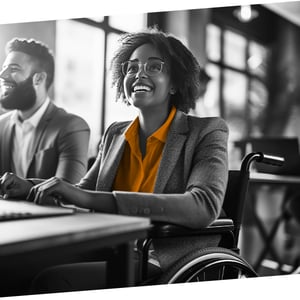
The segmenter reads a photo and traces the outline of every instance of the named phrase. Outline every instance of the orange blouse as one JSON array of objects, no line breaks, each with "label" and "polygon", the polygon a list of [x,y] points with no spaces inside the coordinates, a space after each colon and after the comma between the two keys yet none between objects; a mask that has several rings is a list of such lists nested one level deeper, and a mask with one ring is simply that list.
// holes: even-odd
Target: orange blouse
[{"label": "orange blouse", "polygon": [[160,128],[147,138],[146,151],[144,158],[142,158],[139,145],[139,120],[137,117],[125,133],[126,144],[124,152],[116,176],[113,187],[114,190],[138,192],[146,192],[150,193],[153,192],[157,173],[163,150],[169,129],[176,112],[176,108],[173,106],[169,115],[165,123]]}]

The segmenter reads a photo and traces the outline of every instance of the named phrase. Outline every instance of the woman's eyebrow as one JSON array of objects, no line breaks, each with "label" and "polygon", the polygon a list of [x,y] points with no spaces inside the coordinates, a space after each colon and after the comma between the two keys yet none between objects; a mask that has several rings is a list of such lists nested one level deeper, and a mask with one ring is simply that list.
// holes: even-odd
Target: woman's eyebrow
[{"label": "woman's eyebrow", "polygon": [[[148,59],[146,60],[157,59],[162,61],[164,60],[160,57],[148,57]],[[128,61],[136,62],[134,61],[139,61],[139,59],[135,58],[137,59],[131,59]]]},{"label": "woman's eyebrow", "polygon": [[161,57],[150,57],[147,59],[154,59],[163,60]]}]

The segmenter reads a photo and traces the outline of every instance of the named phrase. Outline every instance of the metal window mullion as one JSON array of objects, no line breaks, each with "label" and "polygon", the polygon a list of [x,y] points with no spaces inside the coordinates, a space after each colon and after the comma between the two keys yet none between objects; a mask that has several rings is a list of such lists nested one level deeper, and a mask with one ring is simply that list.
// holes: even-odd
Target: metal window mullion
[{"label": "metal window mullion", "polygon": [[220,46],[221,51],[220,56],[220,86],[219,90],[220,112],[221,118],[222,116],[225,120],[226,118],[225,102],[224,95],[224,64],[225,66],[224,59],[224,48],[225,44],[224,33],[224,29],[220,27],[219,28],[221,29],[220,42],[221,48]]}]

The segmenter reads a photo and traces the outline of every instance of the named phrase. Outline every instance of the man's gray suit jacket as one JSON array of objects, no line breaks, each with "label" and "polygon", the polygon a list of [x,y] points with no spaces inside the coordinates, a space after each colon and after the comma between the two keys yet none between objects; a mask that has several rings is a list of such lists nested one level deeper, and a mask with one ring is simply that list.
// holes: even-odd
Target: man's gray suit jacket
[{"label": "man's gray suit jacket", "polygon": [[[30,160],[26,178],[38,178],[45,179],[56,176],[72,183],[78,182],[84,175],[87,169],[87,154],[89,143],[90,130],[88,124],[81,118],[75,115],[68,113],[61,108],[59,108],[52,101],[40,121],[34,133],[34,142],[32,159]],[[14,112],[9,112],[0,116],[0,176],[5,172],[12,172],[12,150],[14,131],[14,125],[11,121],[11,114]],[[19,149],[21,155],[23,149]]]}]

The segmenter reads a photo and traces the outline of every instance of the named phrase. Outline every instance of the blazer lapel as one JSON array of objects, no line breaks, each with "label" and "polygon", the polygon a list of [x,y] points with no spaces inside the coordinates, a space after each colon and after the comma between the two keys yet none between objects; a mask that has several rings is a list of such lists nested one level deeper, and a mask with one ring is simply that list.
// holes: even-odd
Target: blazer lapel
[{"label": "blazer lapel", "polygon": [[56,107],[51,101],[45,113],[42,117],[35,131],[34,138],[33,137],[32,155],[31,160],[28,166],[27,175],[27,177],[30,172],[30,170],[32,163],[33,163],[35,154],[38,152],[38,148],[40,144],[40,141],[47,126],[49,122],[53,117],[55,115]]},{"label": "blazer lapel", "polygon": [[11,158],[12,153],[11,148],[12,150],[12,145],[15,125],[9,119],[5,126],[2,130],[4,134],[3,135],[1,145],[1,174],[5,171],[11,171],[12,169],[11,162],[12,164],[12,156]]},{"label": "blazer lapel", "polygon": [[[158,171],[154,192],[159,193],[163,191],[170,177],[178,159],[181,153],[186,140],[189,129],[188,127],[187,116],[178,110],[171,125],[164,150],[162,156],[161,162]],[[104,161],[100,170],[97,182],[97,190],[111,190],[118,167],[123,154],[126,142],[124,134],[126,127],[118,133],[115,134],[112,141]]]},{"label": "blazer lapel", "polygon": [[114,179],[116,175],[119,164],[123,154],[126,141],[123,133],[120,132],[119,134],[115,134],[113,137],[110,147],[107,153],[108,153],[104,160],[101,168],[99,174],[97,181],[97,190],[111,190],[113,183]]},{"label": "blazer lapel", "polygon": [[162,193],[174,169],[183,147],[185,143],[187,137],[187,133],[189,129],[188,127],[187,116],[180,111],[177,111],[173,121],[170,128],[165,146],[162,156],[161,162],[159,167],[155,185],[154,192],[157,193]]}]

